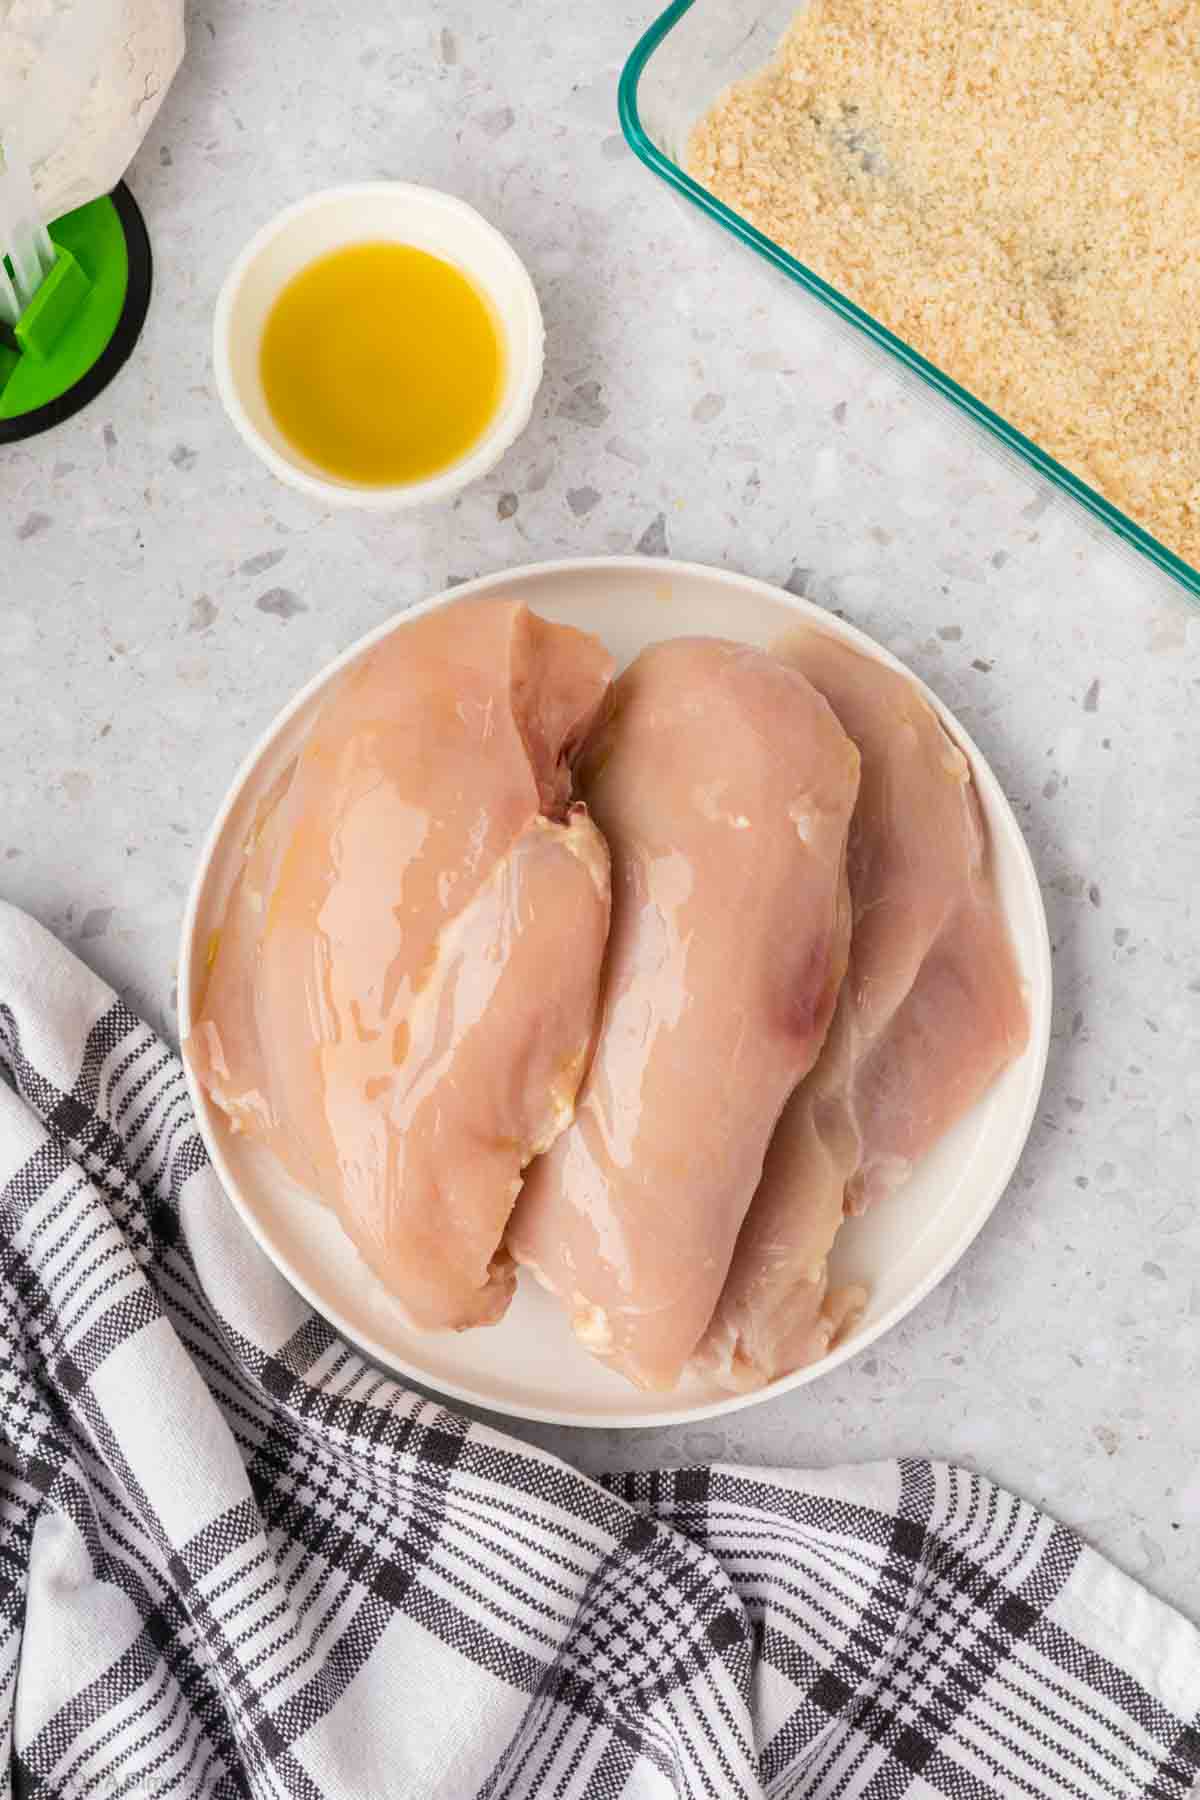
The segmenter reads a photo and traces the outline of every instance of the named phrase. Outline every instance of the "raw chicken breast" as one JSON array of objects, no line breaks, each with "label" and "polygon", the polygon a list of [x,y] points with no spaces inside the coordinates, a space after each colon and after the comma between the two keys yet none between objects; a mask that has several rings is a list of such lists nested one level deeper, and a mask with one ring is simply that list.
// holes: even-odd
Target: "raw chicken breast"
[{"label": "raw chicken breast", "polygon": [[610,900],[608,848],[582,806],[571,804],[571,760],[606,699],[612,663],[597,639],[544,622],[516,603],[492,601],[438,609],[393,634],[344,677],[322,708],[293,768],[269,798],[225,917],[203,1009],[186,1048],[199,1077],[239,1128],[263,1137],[295,1176],[333,1206],[360,1253],[421,1329],[494,1322],[509,1303],[516,1275],[499,1243],[526,1164],[568,1124],[595,1027]]},{"label": "raw chicken breast", "polygon": [[801,675],[759,652],[719,640],[682,638],[646,650],[616,683],[612,716],[588,747],[581,769],[584,794],[613,851],[613,915],[600,1034],[572,1128],[530,1170],[506,1236],[510,1252],[565,1301],[577,1335],[589,1350],[647,1389],[672,1386],[704,1331],[726,1275],[738,1228],[758,1182],[766,1147],[785,1100],[812,1063],[826,1033],[846,962],[849,922],[844,866],[847,832],[858,784],[858,756],[829,707]]},{"label": "raw chicken breast", "polygon": [[1023,987],[992,878],[986,835],[968,763],[910,680],[824,633],[808,629],[777,652],[824,694],[862,754],[862,779],[847,858],[854,919],[849,968],[828,1039],[816,1067],[788,1104],[768,1152],[762,1182],[742,1228],[730,1273],[698,1360],[727,1386],[753,1387],[820,1357],[864,1303],[862,1290],[827,1293],[826,1259],[846,1210],[858,1211],[904,1182],[916,1162],[981,1095],[994,1076],[1024,1048],[1029,1030]]}]

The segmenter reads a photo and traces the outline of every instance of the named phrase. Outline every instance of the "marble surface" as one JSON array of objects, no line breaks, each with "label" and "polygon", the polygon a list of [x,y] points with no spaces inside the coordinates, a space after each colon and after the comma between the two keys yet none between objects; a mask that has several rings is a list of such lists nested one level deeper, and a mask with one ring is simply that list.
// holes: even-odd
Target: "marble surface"
[{"label": "marble surface", "polygon": [[[1199,798],[1194,724],[1200,700],[1200,611],[889,372],[751,257],[715,235],[634,161],[616,130],[615,78],[651,7],[449,0],[381,9],[359,0],[200,0],[190,8],[189,56],[129,177],[153,233],[158,283],[144,340],[117,384],[65,428],[0,454],[0,892],[39,915],[167,1034],[174,1032],[176,933],[198,846],[243,751],[297,686],[368,627],[459,577],[547,557],[640,549],[734,566],[816,596],[908,659],[958,713],[995,765],[1025,824],[1050,913],[1057,987],[1054,1040],[1041,1112],[1011,1191],[956,1272],[901,1328],[832,1376],[790,1397],[701,1426],[636,1434],[522,1430],[587,1469],[706,1458],[798,1466],[921,1452],[963,1460],[1054,1510],[1129,1571],[1200,1619],[1200,1214],[1195,1176],[1200,1105]],[[391,175],[459,192],[510,234],[532,270],[547,313],[547,376],[530,429],[490,478],[444,510],[393,519],[321,511],[272,480],[237,440],[216,402],[207,353],[212,305],[223,271],[248,234],[280,206],[329,181]]]}]

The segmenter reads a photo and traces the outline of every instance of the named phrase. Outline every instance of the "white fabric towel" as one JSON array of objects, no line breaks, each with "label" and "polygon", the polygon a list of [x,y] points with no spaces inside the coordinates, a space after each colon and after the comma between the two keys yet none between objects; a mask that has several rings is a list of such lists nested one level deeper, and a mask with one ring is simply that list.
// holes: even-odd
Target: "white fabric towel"
[{"label": "white fabric towel", "polygon": [[718,1466],[590,1482],[562,1464],[407,1391],[362,1362],[287,1287],[242,1227],[205,1160],[177,1058],[94,976],[25,914],[0,907],[0,1118],[0,1763],[13,1796],[462,1800],[485,1797],[915,1800],[1184,1800],[1200,1774],[1200,1634],[1048,1518],[973,1474],[921,1460],[797,1475]]}]

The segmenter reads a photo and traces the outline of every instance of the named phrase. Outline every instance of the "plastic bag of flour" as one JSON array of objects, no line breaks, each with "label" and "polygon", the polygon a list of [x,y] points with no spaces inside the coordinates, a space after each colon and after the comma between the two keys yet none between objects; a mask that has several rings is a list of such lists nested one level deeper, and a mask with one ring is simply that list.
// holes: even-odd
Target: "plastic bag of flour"
[{"label": "plastic bag of flour", "polygon": [[0,138],[10,141],[31,169],[44,218],[50,221],[112,189],[121,178],[147,132],[179,64],[184,50],[184,0],[0,0]]}]

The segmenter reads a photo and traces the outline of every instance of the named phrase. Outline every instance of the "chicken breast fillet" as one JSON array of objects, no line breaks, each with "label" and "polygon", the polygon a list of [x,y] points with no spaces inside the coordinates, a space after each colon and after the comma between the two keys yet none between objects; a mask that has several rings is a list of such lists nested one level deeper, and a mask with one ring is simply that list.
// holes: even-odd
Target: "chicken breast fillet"
[{"label": "chicken breast fillet", "polygon": [[186,1048],[198,1076],[237,1126],[266,1140],[296,1178],[334,1206],[348,1235],[418,1328],[492,1323],[506,1309],[516,1277],[500,1240],[526,1164],[568,1124],[595,1027],[610,900],[608,848],[582,806],[571,804],[571,760],[606,700],[612,663],[597,639],[543,621],[516,603],[492,600],[438,609],[393,634],[350,670],[326,700],[293,767],[269,798],[224,919],[205,1001]]},{"label": "chicken breast fillet", "polygon": [[849,967],[827,1042],[815,1068],[787,1105],[769,1149],[762,1181],[740,1233],[729,1275],[698,1360],[727,1387],[754,1387],[820,1357],[864,1303],[861,1289],[829,1294],[826,1260],[846,1210],[861,1210],[902,1183],[919,1160],[1027,1044],[1028,1020],[1023,987],[993,879],[984,824],[968,763],[910,680],[827,634],[811,628],[789,640],[777,653],[824,694],[862,755],[862,778],[847,857],[854,918]]},{"label": "chicken breast fillet", "polygon": [[581,767],[583,791],[613,853],[613,914],[599,1039],[572,1128],[531,1168],[507,1232],[508,1249],[562,1299],[585,1347],[645,1388],[672,1387],[705,1329],[728,1269],[736,1234],[759,1180],[765,1149],[786,1099],[813,1062],[828,1028],[847,957],[849,920],[844,868],[847,834],[858,783],[858,755],[826,703],[801,674],[747,647],[712,639],[679,639],[646,650],[616,682],[613,713],[590,744]]}]

